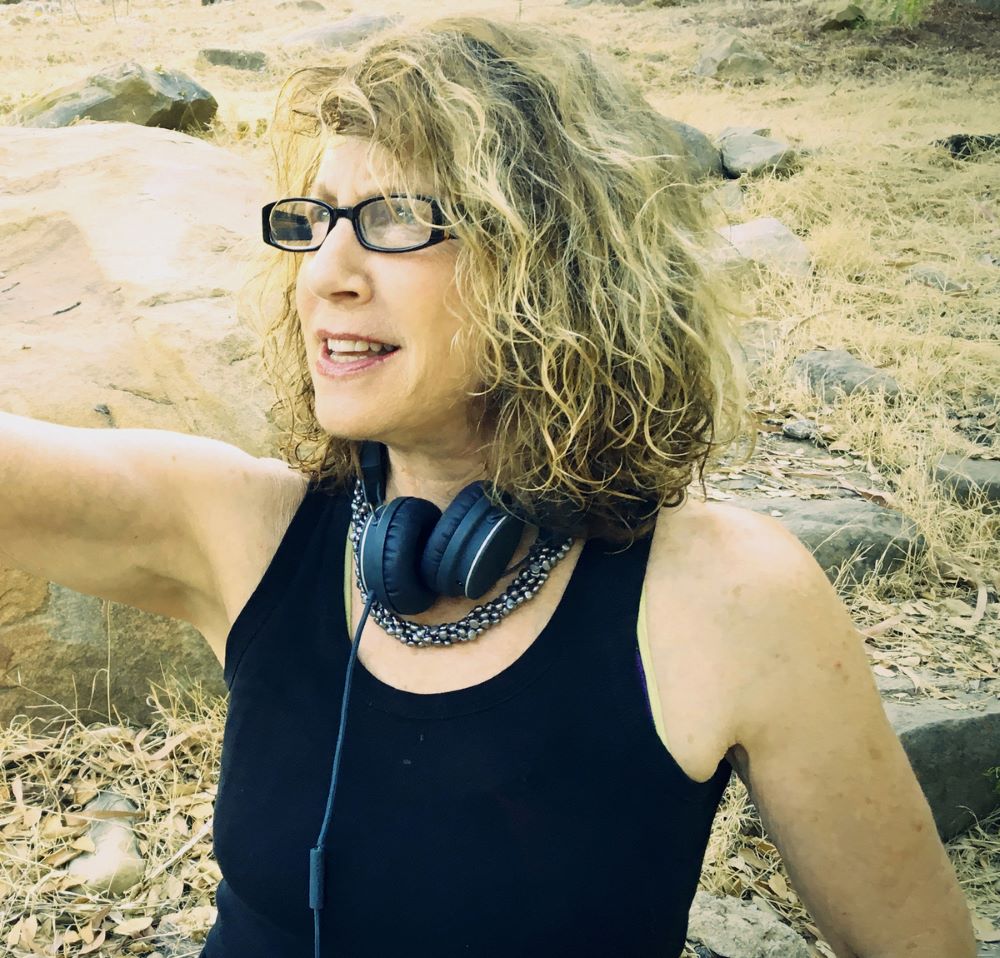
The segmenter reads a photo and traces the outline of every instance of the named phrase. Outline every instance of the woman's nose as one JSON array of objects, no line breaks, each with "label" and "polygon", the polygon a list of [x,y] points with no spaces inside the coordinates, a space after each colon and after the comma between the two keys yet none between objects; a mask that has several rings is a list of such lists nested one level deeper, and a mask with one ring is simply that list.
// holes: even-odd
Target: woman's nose
[{"label": "woman's nose", "polygon": [[355,235],[352,222],[345,217],[340,217],[329,230],[319,249],[309,254],[310,258],[303,268],[307,271],[307,285],[314,295],[329,298],[343,298],[358,299],[371,297],[370,281],[365,266],[368,253],[360,243]]}]

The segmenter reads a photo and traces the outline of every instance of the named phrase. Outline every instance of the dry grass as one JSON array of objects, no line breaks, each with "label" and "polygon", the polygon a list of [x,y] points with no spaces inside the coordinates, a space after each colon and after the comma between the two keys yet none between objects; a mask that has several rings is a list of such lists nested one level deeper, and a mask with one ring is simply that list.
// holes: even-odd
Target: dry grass
[{"label": "dry grass", "polygon": [[[809,416],[824,426],[823,469],[859,473],[915,522],[931,548],[901,571],[846,592],[876,672],[908,675],[915,668],[996,688],[1000,669],[1000,527],[996,516],[952,501],[928,475],[941,452],[1000,455],[1000,430],[988,410],[1000,408],[1000,269],[983,258],[1000,255],[1000,155],[955,161],[932,142],[955,132],[1000,133],[1000,20],[967,4],[937,2],[919,27],[877,26],[841,33],[818,33],[812,3],[801,0],[754,4],[731,0],[570,9],[553,0],[536,3],[385,0],[381,11],[472,11],[569,27],[613,54],[663,112],[714,134],[729,124],[759,123],[808,151],[798,174],[743,183],[745,209],[733,221],[776,215],[807,242],[817,267],[811,279],[794,281],[748,272],[744,286],[748,313],[765,324],[773,344],[754,374],[753,400],[759,417]],[[0,732],[0,933],[11,955],[45,954],[40,946],[63,935],[63,955],[84,953],[67,932],[97,943],[91,954],[148,954],[158,933],[165,954],[171,939],[198,938],[212,922],[212,893],[219,874],[210,854],[212,808],[225,703],[201,699],[187,704],[167,689],[159,721],[145,729],[68,726],[47,732],[16,725]],[[61,12],[32,14],[33,4],[0,8],[0,24],[27,10],[28,24],[7,27],[1,111],[101,66],[129,58],[183,70],[209,87],[220,102],[220,115],[205,139],[267,165],[265,128],[278,81],[296,61],[280,52],[263,75],[195,67],[197,48],[211,46],[272,49],[273,39],[326,17],[282,10],[260,0],[201,7],[195,0],[166,0],[146,7],[65,1]],[[122,897],[81,896],[65,885],[66,847],[80,836],[66,819],[98,787],[129,794],[142,810],[135,824],[149,865],[145,881]],[[715,820],[701,887],[764,901],[810,939],[816,934],[735,775]],[[792,358],[816,346],[847,349],[897,378],[903,393],[894,405],[869,396],[821,404],[786,377]],[[946,846],[982,932],[1000,923],[1000,814],[993,815]],[[739,26],[777,64],[775,76],[759,85],[731,86],[688,73],[702,43],[721,25]],[[906,281],[908,267],[932,262],[971,290],[954,295]],[[762,444],[756,462],[795,486],[785,460]],[[150,918],[147,929],[129,932],[128,918]],[[931,681],[919,694],[946,696]],[[351,11],[331,5],[331,18]]]}]

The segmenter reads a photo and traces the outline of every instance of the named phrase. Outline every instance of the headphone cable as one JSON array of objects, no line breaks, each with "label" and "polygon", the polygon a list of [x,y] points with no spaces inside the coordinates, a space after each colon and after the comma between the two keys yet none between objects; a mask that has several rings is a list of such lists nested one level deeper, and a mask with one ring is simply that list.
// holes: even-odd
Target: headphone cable
[{"label": "headphone cable", "polygon": [[331,780],[323,823],[315,846],[310,851],[309,884],[309,906],[314,912],[314,958],[321,958],[320,945],[320,912],[324,905],[325,843],[333,807],[344,736],[351,681],[361,634],[375,598],[374,590],[370,590],[358,625],[348,663],[341,708],[339,729],[332,769]]}]

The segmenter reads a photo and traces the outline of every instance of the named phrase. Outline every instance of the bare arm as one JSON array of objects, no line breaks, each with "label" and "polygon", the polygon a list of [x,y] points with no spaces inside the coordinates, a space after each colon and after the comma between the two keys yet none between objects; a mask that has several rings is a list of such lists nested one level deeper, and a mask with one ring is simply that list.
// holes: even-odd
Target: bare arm
[{"label": "bare arm", "polygon": [[213,573],[199,538],[195,491],[210,484],[202,478],[209,472],[235,495],[260,461],[236,447],[202,437],[151,429],[95,429],[71,427],[0,412],[0,563],[79,591],[185,621],[200,621],[215,598]]},{"label": "bare arm", "polygon": [[858,634],[845,608],[815,562],[795,539],[773,520],[747,513],[737,521],[747,526],[742,533],[746,581],[740,602],[732,607],[742,624],[745,647],[754,651],[746,659],[734,733],[738,743],[729,753],[781,855],[796,891],[839,958],[975,958],[976,946],[967,903],[937,832],[929,807],[900,742],[886,716]]}]

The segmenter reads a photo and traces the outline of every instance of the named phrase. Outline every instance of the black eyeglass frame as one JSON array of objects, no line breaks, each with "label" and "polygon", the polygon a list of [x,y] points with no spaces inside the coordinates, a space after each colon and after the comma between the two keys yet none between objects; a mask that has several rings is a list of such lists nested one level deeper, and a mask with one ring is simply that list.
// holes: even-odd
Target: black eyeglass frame
[{"label": "black eyeglass frame", "polygon": [[[435,199],[424,195],[390,194],[387,196],[377,195],[363,200],[351,207],[334,207],[314,197],[286,197],[262,206],[262,226],[263,240],[266,244],[288,252],[309,252],[318,250],[342,217],[351,221],[354,232],[361,246],[371,251],[387,253],[398,253],[416,251],[456,237],[447,234],[443,226],[444,217],[440,207]],[[383,201],[387,199],[416,199],[429,203],[432,213],[432,225],[430,237],[427,241],[407,247],[382,247],[368,242],[362,234],[359,215],[361,210],[372,203]],[[291,201],[306,201],[314,203],[326,209],[331,217],[327,233],[316,246],[291,249],[276,242],[271,238],[270,215],[275,206],[281,203]]]}]

